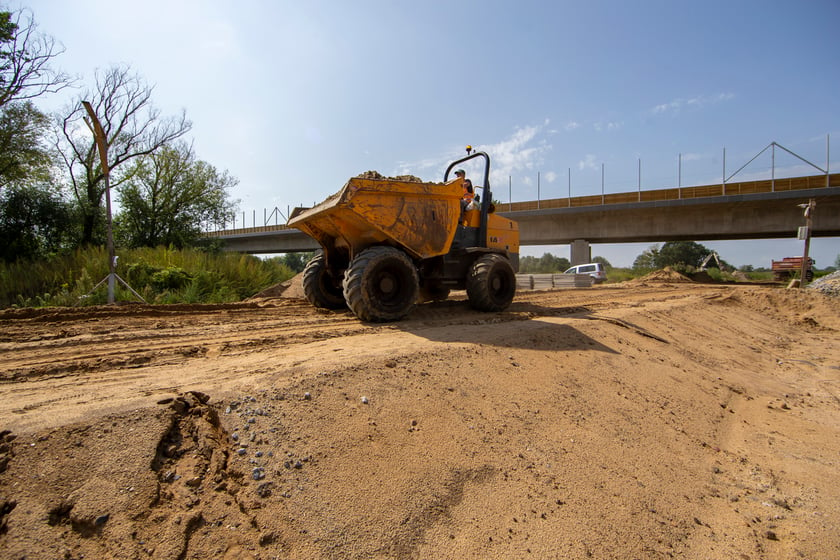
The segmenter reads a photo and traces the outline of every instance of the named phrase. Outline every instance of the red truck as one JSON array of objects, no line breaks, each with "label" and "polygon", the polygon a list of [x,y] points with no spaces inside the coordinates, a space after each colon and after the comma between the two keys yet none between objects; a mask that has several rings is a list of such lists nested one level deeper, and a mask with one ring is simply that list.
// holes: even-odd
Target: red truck
[{"label": "red truck", "polygon": [[[786,257],[779,261],[771,261],[771,269],[773,273],[773,277],[775,281],[785,281],[790,279],[797,275],[801,270],[803,257]],[[815,261],[809,257],[805,274],[806,281],[809,282],[813,279],[813,268]]]}]

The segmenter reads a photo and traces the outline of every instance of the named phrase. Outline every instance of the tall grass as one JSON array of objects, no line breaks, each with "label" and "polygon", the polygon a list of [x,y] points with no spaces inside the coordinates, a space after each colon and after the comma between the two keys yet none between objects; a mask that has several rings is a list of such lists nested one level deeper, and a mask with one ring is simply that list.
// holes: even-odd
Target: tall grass
[{"label": "tall grass", "polygon": [[[209,253],[197,250],[176,250],[161,247],[152,249],[120,250],[116,273],[149,303],[223,303],[243,300],[268,287],[291,278],[296,273],[276,260],[265,261],[253,256],[234,253]],[[8,263],[0,263],[0,307],[18,306],[28,307],[89,305],[106,303],[107,299],[107,288],[105,284],[93,289],[108,274],[107,253],[103,248],[87,248],[41,261]],[[116,296],[119,301],[137,301],[136,297],[117,282]]]},{"label": "tall grass", "polygon": [[606,282],[611,283],[620,283],[643,275],[645,274],[630,268],[609,267],[606,272],[607,274],[607,278]]}]

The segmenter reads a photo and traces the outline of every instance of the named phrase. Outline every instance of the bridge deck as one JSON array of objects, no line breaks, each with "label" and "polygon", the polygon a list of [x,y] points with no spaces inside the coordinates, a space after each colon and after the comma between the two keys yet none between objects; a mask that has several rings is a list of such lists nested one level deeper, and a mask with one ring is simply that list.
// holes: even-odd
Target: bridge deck
[{"label": "bridge deck", "polygon": [[[631,203],[684,200],[724,196],[756,194],[814,189],[840,186],[840,173],[827,175],[817,175],[788,178],[782,178],[745,182],[649,190],[599,195],[591,195],[566,198],[557,198],[535,201],[514,202],[501,204],[497,211],[506,213],[510,212],[585,207]],[[285,224],[223,230],[205,233],[210,237],[222,237],[281,231],[289,229]]]}]

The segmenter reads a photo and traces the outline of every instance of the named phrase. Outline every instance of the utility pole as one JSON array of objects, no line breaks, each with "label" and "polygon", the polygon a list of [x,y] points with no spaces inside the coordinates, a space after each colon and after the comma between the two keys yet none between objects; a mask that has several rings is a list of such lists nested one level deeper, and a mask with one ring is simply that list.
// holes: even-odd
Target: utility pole
[{"label": "utility pole", "polygon": [[107,279],[107,304],[115,304],[115,281],[119,281],[140,300],[146,303],[144,299],[116,274],[116,258],[112,227],[112,216],[109,179],[110,172],[107,159],[107,139],[100,122],[91,105],[88,101],[81,101],[91,121],[84,120],[93,133],[99,155],[104,178],[105,187],[107,219],[106,223],[107,237],[108,266],[109,272],[107,277],[94,287],[92,291],[96,290]]},{"label": "utility pole", "polygon": [[804,288],[806,281],[806,276],[807,272],[810,268],[809,263],[809,248],[811,235],[812,215],[814,209],[816,205],[814,199],[810,199],[807,204],[800,204],[799,207],[804,208],[804,215],[806,222],[804,229],[804,247],[800,273],[800,288]]},{"label": "utility pole", "polygon": [[99,154],[102,170],[104,177],[106,201],[107,221],[106,225],[107,235],[107,246],[109,270],[108,281],[108,290],[107,301],[109,305],[115,303],[115,270],[116,260],[112,228],[112,217],[109,178],[109,168],[107,158],[107,140],[99,120],[96,115],[91,105],[88,101],[81,101],[92,123],[92,130]]}]

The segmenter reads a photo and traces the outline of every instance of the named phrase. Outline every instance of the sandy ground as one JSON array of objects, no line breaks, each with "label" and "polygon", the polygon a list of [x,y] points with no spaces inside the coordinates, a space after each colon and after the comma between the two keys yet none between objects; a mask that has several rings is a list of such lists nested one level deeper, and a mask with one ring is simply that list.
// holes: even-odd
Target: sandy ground
[{"label": "sandy ground", "polygon": [[484,315],[470,310],[463,299],[419,306],[408,320],[388,325],[364,324],[347,312],[322,312],[291,296],[223,306],[122,306],[109,308],[5,311],[0,316],[0,558],[128,559],[415,558],[468,559],[553,558],[840,559],[840,301],[818,293],[765,286],[645,282],[582,289],[520,293],[507,312]]}]

